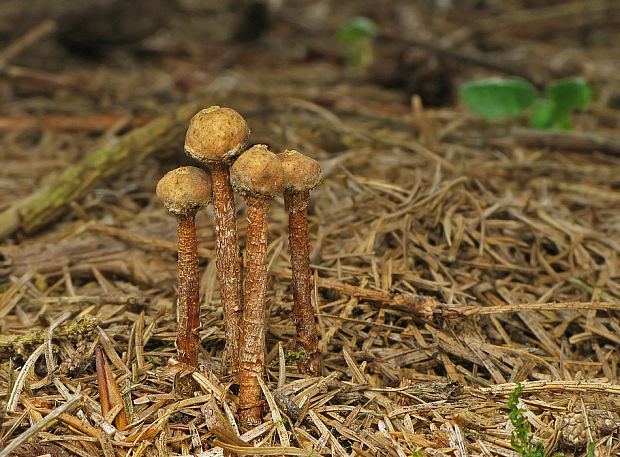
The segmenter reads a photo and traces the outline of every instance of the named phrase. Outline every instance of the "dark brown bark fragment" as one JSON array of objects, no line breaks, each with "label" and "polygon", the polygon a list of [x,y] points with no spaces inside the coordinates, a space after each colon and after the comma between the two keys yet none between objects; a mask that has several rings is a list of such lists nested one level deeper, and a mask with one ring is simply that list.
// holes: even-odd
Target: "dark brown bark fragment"
[{"label": "dark brown bark fragment", "polygon": [[228,165],[224,164],[212,164],[210,167],[212,180],[216,243],[216,260],[225,328],[226,343],[229,354],[233,373],[237,373],[239,368],[239,328],[242,314],[241,289],[241,259],[238,240],[235,209]]},{"label": "dark brown bark fragment", "polygon": [[308,229],[307,208],[309,200],[309,191],[303,192],[291,192],[287,190],[284,194],[286,210],[289,214],[289,244],[292,272],[292,279],[291,286],[294,304],[293,309],[293,315],[296,328],[297,344],[297,350],[305,351],[305,356],[298,359],[298,366],[302,373],[320,377],[322,370],[322,355],[318,347],[318,334],[314,314],[314,310],[311,303],[312,281],[310,266],[310,248],[308,238]]},{"label": "dark brown bark fragment", "polygon": [[246,200],[248,207],[248,218],[244,289],[244,303],[241,332],[241,343],[239,349],[240,370],[239,377],[239,417],[242,427],[249,428],[259,425],[262,421],[262,409],[261,390],[257,377],[262,376],[264,371],[265,323],[265,300],[267,277],[267,267],[265,258],[267,247],[267,214],[272,199],[265,197],[255,197],[247,196]]},{"label": "dark brown bark fragment", "polygon": [[124,401],[117,383],[114,377],[112,370],[105,357],[102,352],[102,356],[105,379],[105,385],[106,383],[110,410],[119,405],[123,405],[123,407],[116,416],[113,422],[116,428],[120,430],[126,427],[128,423],[124,405]]},{"label": "dark brown bark fragment", "polygon": [[179,362],[187,364],[194,368],[198,368],[198,349],[200,345],[200,313],[199,290],[198,260],[194,213],[178,216],[178,306],[179,312],[178,331],[176,341]]},{"label": "dark brown bark fragment", "polygon": [[101,348],[97,347],[95,351],[96,372],[97,376],[99,399],[100,404],[101,408],[101,413],[104,418],[111,409],[109,399],[108,389],[106,377],[105,366],[105,357]]}]

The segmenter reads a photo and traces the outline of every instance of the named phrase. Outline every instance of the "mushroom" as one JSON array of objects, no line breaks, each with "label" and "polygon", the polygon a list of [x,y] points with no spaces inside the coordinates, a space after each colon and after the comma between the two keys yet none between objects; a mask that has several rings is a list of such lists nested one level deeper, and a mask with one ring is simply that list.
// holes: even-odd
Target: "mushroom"
[{"label": "mushroom", "polygon": [[265,258],[267,247],[267,215],[272,199],[284,191],[285,181],[280,162],[275,154],[268,150],[267,145],[255,145],[243,153],[235,162],[231,168],[231,179],[234,189],[243,195],[248,206],[246,252],[245,262],[246,272],[244,283],[244,302],[239,353],[240,368],[239,373],[239,417],[242,426],[248,428],[260,424],[262,417],[261,389],[258,380],[264,374],[265,298],[267,278],[267,266]]},{"label": "mushroom", "polygon": [[163,204],[169,211],[178,217],[178,330],[175,344],[178,352],[178,361],[186,364],[193,368],[198,368],[198,350],[200,343],[200,316],[198,259],[195,220],[196,212],[207,204],[211,198],[211,184],[208,174],[199,168],[191,167],[180,167],[165,174],[157,184],[156,192]]},{"label": "mushroom", "polygon": [[225,328],[226,344],[231,362],[233,373],[238,372],[238,356],[239,324],[242,312],[241,291],[242,278],[241,271],[241,258],[239,250],[235,208],[230,180],[229,166],[236,156],[241,153],[249,135],[248,125],[241,115],[232,109],[213,106],[199,112],[191,119],[185,140],[185,150],[188,155],[204,164],[210,169],[213,186],[213,202],[216,242],[216,260]]},{"label": "mushroom", "polygon": [[310,191],[322,182],[321,168],[318,162],[294,150],[287,150],[277,156],[281,162],[286,182],[284,194],[285,207],[289,215],[289,243],[292,271],[293,315],[296,328],[297,345],[299,350],[305,352],[304,356],[298,359],[298,365],[301,372],[315,376],[320,376],[322,371],[322,355],[318,347],[318,334],[314,316],[314,310],[311,303],[312,283],[310,268],[310,248],[308,238],[308,228],[307,209],[310,197]]}]

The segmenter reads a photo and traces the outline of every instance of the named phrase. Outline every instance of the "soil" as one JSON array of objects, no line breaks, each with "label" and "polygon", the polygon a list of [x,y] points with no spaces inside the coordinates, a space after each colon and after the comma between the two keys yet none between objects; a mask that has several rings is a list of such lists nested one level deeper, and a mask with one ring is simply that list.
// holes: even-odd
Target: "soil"
[{"label": "soil", "polygon": [[[130,2],[99,0],[92,2],[3,0],[0,11],[0,456],[216,456],[220,455],[495,456],[535,455],[519,449],[507,403],[520,384],[521,430],[549,454],[620,456],[620,65],[620,5],[613,1],[354,1]],[[174,364],[176,329],[176,221],[155,197],[156,182],[168,171],[180,165],[199,165],[183,153],[184,134],[191,114],[208,105],[230,106],[244,115],[251,129],[249,144],[266,143],[275,153],[294,148],[321,162],[325,182],[310,194],[309,223],[314,302],[324,376],[310,377],[298,371],[292,297],[286,211],[281,197],[274,200],[269,213],[267,309],[263,423],[252,430],[239,430],[237,386],[229,371],[217,276],[212,207],[197,214],[201,290],[200,371]],[[457,98],[460,84],[487,77],[521,77],[541,90],[564,77],[583,77],[594,94],[588,107],[572,115],[572,131],[530,130],[526,118],[485,122]],[[336,38],[339,28],[353,16],[368,16],[379,30],[361,67],[351,66],[350,50]],[[241,251],[245,250],[247,209],[241,196],[236,196]],[[200,391],[177,389],[182,377],[191,375]]]}]

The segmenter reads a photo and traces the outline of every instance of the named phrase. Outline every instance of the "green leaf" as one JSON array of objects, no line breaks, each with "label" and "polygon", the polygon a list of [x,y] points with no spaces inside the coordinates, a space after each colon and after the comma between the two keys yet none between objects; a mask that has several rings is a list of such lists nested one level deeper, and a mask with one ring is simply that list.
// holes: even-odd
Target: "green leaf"
[{"label": "green leaf", "polygon": [[350,45],[358,43],[361,41],[372,39],[377,33],[377,28],[374,22],[366,17],[360,16],[356,16],[349,19],[342,24],[339,29],[337,35],[339,41],[345,44]]},{"label": "green leaf", "polygon": [[511,118],[515,118],[519,116],[537,100],[537,93],[535,88],[528,82],[520,79],[513,79],[505,80],[493,78],[484,80],[475,81],[462,85],[460,89],[460,97],[465,100],[472,111],[491,121],[506,117]]},{"label": "green leaf", "polygon": [[552,108],[547,125],[540,126],[543,128],[550,128],[571,129],[570,115],[577,109],[585,108],[590,100],[591,92],[587,84],[581,78],[568,78],[559,81],[549,87],[545,94],[545,99],[551,104]]},{"label": "green leaf", "polygon": [[554,104],[546,99],[539,99],[534,103],[530,117],[530,125],[535,128],[544,129],[550,127],[554,114]]}]

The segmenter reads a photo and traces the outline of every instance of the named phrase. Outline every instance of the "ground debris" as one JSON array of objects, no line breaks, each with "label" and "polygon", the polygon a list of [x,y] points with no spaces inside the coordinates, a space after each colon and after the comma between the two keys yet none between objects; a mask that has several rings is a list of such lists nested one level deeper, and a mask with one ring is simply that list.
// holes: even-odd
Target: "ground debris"
[{"label": "ground debris", "polygon": [[[620,40],[613,1],[575,2],[546,6],[533,2],[320,2],[268,2],[270,20],[261,39],[239,46],[231,36],[232,3],[175,2],[164,28],[150,38],[90,60],[66,52],[44,37],[0,43],[1,135],[0,209],[24,207],[30,194],[42,197],[41,213],[10,212],[13,228],[24,227],[0,245],[0,442],[22,446],[15,455],[165,457],[230,455],[495,456],[514,457],[507,403],[518,382],[523,386],[519,406],[549,455],[561,452],[583,456],[588,442],[597,442],[597,455],[619,456],[620,386],[620,217],[620,164],[617,155],[619,73],[611,44]],[[182,152],[184,123],[169,114],[197,100],[229,105],[245,116],[252,131],[250,143],[267,143],[275,152],[293,147],[321,162],[325,182],[312,193],[309,224],[314,303],[325,370],[313,379],[298,372],[291,295],[286,211],[276,198],[269,213],[267,312],[263,424],[242,434],[237,423],[237,386],[224,369],[228,361],[218,287],[212,208],[196,214],[200,262],[201,346],[199,371],[174,365],[176,326],[176,225],[156,201],[154,186],[166,171],[190,163]],[[589,107],[573,116],[573,132],[522,131],[512,121],[484,122],[456,103],[431,108],[424,96],[441,87],[516,70],[543,87],[564,76],[582,75],[598,94]],[[400,37],[396,63],[382,55],[376,65],[398,64],[399,88],[378,87],[368,71],[346,69],[333,35],[352,12],[371,16],[383,34]],[[110,361],[106,382],[114,391],[114,403],[101,410],[94,352]],[[88,173],[69,179],[70,196],[44,193],[84,166]],[[200,389],[188,396],[173,389],[180,375],[192,377]],[[246,208],[238,197],[238,229],[243,251],[247,231]],[[119,151],[121,162],[106,163],[107,154],[89,155],[89,151]],[[0,29],[20,12],[0,8]],[[139,135],[162,126],[151,139]]]}]

